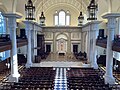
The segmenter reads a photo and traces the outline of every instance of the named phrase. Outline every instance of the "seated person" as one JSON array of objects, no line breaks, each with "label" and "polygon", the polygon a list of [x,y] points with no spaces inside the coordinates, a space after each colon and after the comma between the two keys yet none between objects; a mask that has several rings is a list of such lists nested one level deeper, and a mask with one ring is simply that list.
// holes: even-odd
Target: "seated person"
[{"label": "seated person", "polygon": [[84,58],[87,58],[87,53],[85,51],[83,54]]},{"label": "seated person", "polygon": [[80,56],[82,56],[82,52],[81,51],[77,54]]}]

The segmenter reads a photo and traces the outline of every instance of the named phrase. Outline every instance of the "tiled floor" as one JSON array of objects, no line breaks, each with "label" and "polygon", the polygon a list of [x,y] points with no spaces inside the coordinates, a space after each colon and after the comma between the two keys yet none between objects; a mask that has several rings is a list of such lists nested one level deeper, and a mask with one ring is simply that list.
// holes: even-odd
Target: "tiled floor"
[{"label": "tiled floor", "polygon": [[67,68],[56,68],[56,74],[55,81],[54,90],[67,90],[67,79],[66,74]]},{"label": "tiled floor", "polygon": [[81,61],[76,59],[73,54],[67,54],[63,56],[59,56],[58,53],[54,54],[55,53],[51,53],[47,58],[48,59],[43,60],[39,63],[35,63],[34,62],[33,67],[89,67],[89,64],[85,64],[85,63]]},{"label": "tiled floor", "polygon": [[73,54],[67,54],[66,52],[66,55],[60,55],[57,53],[51,53],[47,58],[45,61],[78,61],[74,56]]}]

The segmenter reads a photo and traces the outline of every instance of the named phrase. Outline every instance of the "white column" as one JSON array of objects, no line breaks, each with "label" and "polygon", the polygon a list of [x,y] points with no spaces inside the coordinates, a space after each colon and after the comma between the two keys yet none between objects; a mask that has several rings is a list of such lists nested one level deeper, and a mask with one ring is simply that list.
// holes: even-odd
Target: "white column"
[{"label": "white column", "polygon": [[26,25],[27,37],[28,41],[27,50],[27,59],[26,68],[30,68],[32,65],[31,51],[31,29],[32,31],[31,26],[31,22],[29,21],[24,21],[24,22]]},{"label": "white column", "polygon": [[92,32],[90,27],[90,41],[89,52],[89,56],[90,64],[92,67],[93,59],[93,30]]},{"label": "white column", "polygon": [[[37,30],[35,30],[35,39],[34,42],[36,48],[37,46]],[[33,54],[37,55],[37,49],[34,49],[34,50],[35,53]]]},{"label": "white column", "polygon": [[97,57],[97,52],[96,39],[98,38],[96,38],[98,34],[97,30],[96,32],[92,32],[94,33],[93,44],[93,60],[91,61],[93,61],[92,65],[94,69],[98,69],[97,59],[96,55]]},{"label": "white column", "polygon": [[118,19],[118,33],[120,36],[120,16]]},{"label": "white column", "polygon": [[[66,48],[67,48],[67,52],[70,54],[71,53],[71,32],[68,33],[69,34],[68,43],[66,45],[67,45]],[[68,47],[67,46],[68,46]]]},{"label": "white column", "polygon": [[90,58],[90,31],[87,31],[87,52],[88,62],[91,63]]},{"label": "white column", "polygon": [[84,39],[83,32],[81,32],[81,48],[82,54],[85,50],[84,49]]},{"label": "white column", "polygon": [[53,32],[53,53],[56,53],[56,49],[57,51],[56,47],[56,43],[55,36],[55,32]]},{"label": "white column", "polygon": [[[33,58],[36,57],[34,56],[34,40],[36,39],[34,38],[35,32],[34,28],[31,30],[31,60],[34,62],[35,59]],[[34,27],[34,26],[33,26]]]},{"label": "white column", "polygon": [[17,54],[17,49],[16,36],[16,20],[17,18],[21,18],[22,17],[16,14],[4,14],[3,16],[7,17],[8,19],[8,28],[10,31],[10,37],[12,45],[11,54],[11,74],[8,79],[9,79],[10,82],[18,82],[18,79],[20,75],[18,71],[18,67]]},{"label": "white column", "polygon": [[106,68],[105,79],[105,83],[114,84],[115,82],[115,80],[113,76],[113,70],[112,72],[113,68],[113,55],[112,46],[112,42],[114,38],[114,34],[115,28],[116,24],[115,26],[116,22],[116,17],[119,17],[120,15],[120,14],[110,13],[111,14],[107,14],[101,17],[109,19],[108,20],[108,27],[107,25],[108,31],[107,45],[107,49],[106,53],[107,51],[106,56],[107,54],[106,59]]},{"label": "white column", "polygon": [[92,54],[92,66],[94,69],[98,69],[97,58],[96,59],[97,54],[97,50],[96,41],[99,31],[98,24],[102,22],[99,21],[96,21],[92,22],[91,26],[92,24],[92,31],[91,29],[92,33],[93,43],[92,47],[93,45],[92,50],[93,48],[92,52],[93,56]]}]

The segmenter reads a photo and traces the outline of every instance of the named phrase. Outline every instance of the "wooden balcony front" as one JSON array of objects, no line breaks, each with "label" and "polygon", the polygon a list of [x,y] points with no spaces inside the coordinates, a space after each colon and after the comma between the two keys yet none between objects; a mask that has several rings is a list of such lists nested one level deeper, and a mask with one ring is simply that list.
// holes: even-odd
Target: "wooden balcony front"
[{"label": "wooden balcony front", "polygon": [[101,47],[106,48],[107,46],[107,39],[97,39],[96,41],[96,45]]},{"label": "wooden balcony front", "polygon": [[[0,41],[0,52],[6,51],[7,50],[11,50],[12,44],[10,40],[8,41]],[[20,47],[28,44],[28,43],[27,39],[17,39],[17,47]]]},{"label": "wooden balcony front", "polygon": [[112,50],[118,52],[120,52],[120,40],[116,41],[114,41],[112,46]]},{"label": "wooden balcony front", "polygon": [[[107,46],[107,39],[100,39],[98,40],[97,38],[96,43],[96,45],[101,47],[106,48]],[[115,41],[114,39],[112,46],[112,50],[118,52],[120,52],[120,40]]]}]

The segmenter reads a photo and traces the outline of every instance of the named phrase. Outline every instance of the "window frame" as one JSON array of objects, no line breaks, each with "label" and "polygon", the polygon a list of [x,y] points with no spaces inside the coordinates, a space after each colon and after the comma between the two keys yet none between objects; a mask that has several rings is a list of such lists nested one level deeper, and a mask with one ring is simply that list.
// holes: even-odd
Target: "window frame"
[{"label": "window frame", "polygon": [[[54,25],[57,26],[70,26],[71,24],[71,18],[70,11],[69,10],[65,11],[65,10],[61,10],[57,11],[56,9],[54,16],[53,14],[54,20],[53,18],[54,22]],[[59,18],[60,18],[59,15],[59,13],[62,11],[65,13],[65,25],[60,25]],[[56,21],[58,21],[56,25],[55,21],[55,16],[58,16],[58,20]],[[69,25],[67,25],[67,16],[69,16]]]},{"label": "window frame", "polygon": [[[0,34],[6,34],[6,18],[3,16],[1,10],[0,13],[0,20],[1,18],[0,27]],[[2,23],[1,24],[1,22],[2,22]],[[3,24],[3,25],[2,26],[2,24]],[[2,29],[1,30],[1,28],[2,28]]]}]

